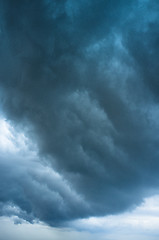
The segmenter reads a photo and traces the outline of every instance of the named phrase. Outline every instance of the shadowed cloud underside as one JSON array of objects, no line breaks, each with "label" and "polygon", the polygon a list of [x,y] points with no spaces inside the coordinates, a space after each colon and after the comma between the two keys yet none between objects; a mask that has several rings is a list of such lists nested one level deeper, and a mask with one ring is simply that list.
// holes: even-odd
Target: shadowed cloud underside
[{"label": "shadowed cloud underside", "polygon": [[[21,146],[21,150],[15,150],[14,154],[1,149],[0,172],[0,215],[10,215],[16,212],[17,216],[31,222],[36,219],[51,225],[62,226],[68,221],[76,219],[122,212],[138,204],[158,186],[159,158],[158,147],[159,141],[158,132],[159,128],[157,120],[159,116],[158,103],[159,98],[158,69],[159,15],[158,11],[159,5],[158,1],[121,0],[117,1],[91,0],[84,1],[28,0],[21,1],[1,0],[0,5],[0,93],[2,114],[16,130],[19,134],[23,133],[30,142],[27,147]],[[21,140],[15,144],[20,145]]]}]

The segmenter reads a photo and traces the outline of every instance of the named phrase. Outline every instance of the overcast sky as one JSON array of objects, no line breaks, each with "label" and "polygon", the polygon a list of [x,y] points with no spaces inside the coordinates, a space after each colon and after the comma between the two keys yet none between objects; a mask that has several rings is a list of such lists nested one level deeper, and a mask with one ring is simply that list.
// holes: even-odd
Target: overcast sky
[{"label": "overcast sky", "polygon": [[[43,236],[48,236],[48,240],[53,237],[59,239],[105,239],[109,240],[124,239],[156,239],[159,234],[157,222],[158,222],[159,166],[159,126],[158,122],[159,114],[158,104],[159,100],[159,2],[147,0],[37,0],[0,0],[0,148],[0,217],[1,226],[0,240],[18,239],[23,235],[23,239],[38,240]],[[29,228],[30,236],[25,234]]]}]

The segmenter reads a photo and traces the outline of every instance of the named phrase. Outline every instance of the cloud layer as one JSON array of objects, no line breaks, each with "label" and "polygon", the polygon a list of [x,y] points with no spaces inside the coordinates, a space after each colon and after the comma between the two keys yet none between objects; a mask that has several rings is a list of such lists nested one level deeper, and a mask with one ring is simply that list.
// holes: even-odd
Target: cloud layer
[{"label": "cloud layer", "polygon": [[158,1],[127,1],[123,0],[99,1],[82,0],[52,1],[47,0],[21,1],[1,0],[1,14],[0,57],[1,61],[0,72],[0,84],[1,108],[5,116],[18,131],[23,132],[30,140],[30,145],[35,141],[37,146],[37,152],[35,156],[20,153],[10,154],[5,152],[1,159],[1,186],[0,198],[2,215],[10,214],[6,206],[16,206],[21,213],[22,217],[30,221],[37,218],[51,225],[59,225],[69,220],[86,217],[117,213],[125,210],[141,202],[152,188],[158,188],[158,174],[159,168],[157,147],[159,142],[158,132],[159,128],[157,120],[159,115],[158,106],[158,51],[157,47],[158,39]]}]

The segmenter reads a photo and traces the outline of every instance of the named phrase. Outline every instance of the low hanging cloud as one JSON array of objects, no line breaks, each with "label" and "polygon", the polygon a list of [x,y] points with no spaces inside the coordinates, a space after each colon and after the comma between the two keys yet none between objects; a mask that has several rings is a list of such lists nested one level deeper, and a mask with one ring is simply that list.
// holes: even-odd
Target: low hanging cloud
[{"label": "low hanging cloud", "polygon": [[158,131],[158,86],[157,82],[158,70],[157,60],[158,26],[158,15],[157,11],[159,4],[155,1],[127,1],[123,0],[99,1],[74,1],[70,0],[56,1],[21,1],[1,0],[1,12],[0,55],[1,62],[0,71],[0,87],[1,107],[3,114],[18,131],[23,133],[30,141],[29,146],[36,142],[36,154],[32,155],[16,152],[12,154],[5,152],[1,158],[0,199],[1,215],[15,214],[29,221],[38,219],[52,225],[60,225],[67,221],[85,217],[119,213],[140,203],[144,197],[148,195],[152,189],[158,188],[159,155],[157,147],[159,142]]}]

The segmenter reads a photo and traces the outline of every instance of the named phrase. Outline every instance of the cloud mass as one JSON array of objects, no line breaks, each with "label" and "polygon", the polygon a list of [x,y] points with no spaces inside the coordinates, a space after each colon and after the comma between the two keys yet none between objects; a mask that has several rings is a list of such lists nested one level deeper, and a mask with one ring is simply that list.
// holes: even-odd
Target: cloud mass
[{"label": "cloud mass", "polygon": [[[1,130],[6,137],[1,140],[11,139],[12,145],[12,152],[0,148],[1,155],[0,166],[0,214],[5,216],[16,215],[23,219],[32,222],[37,219],[53,226],[60,226],[75,219],[119,213],[131,208],[138,204],[154,190],[158,188],[159,157],[158,148],[159,141],[158,132],[159,128],[157,120],[159,116],[158,105],[158,41],[159,37],[158,28],[158,13],[159,3],[141,0],[128,1],[124,0],[114,1],[94,0],[80,1],[66,0],[59,1],[53,0],[26,0],[22,1],[0,0],[0,17],[0,87],[1,113],[15,130],[4,130],[9,128],[3,120]],[[24,134],[25,144],[17,138]]]}]

